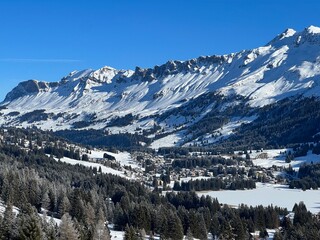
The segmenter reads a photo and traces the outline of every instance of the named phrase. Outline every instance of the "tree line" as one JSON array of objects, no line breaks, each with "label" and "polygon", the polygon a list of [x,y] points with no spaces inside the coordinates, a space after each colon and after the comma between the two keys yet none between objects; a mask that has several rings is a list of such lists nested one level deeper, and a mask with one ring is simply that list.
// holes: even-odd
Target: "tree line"
[{"label": "tree line", "polygon": [[178,191],[201,191],[210,190],[214,191],[223,190],[238,190],[251,189],[256,188],[255,181],[251,179],[243,179],[239,178],[233,179],[210,178],[208,179],[199,179],[179,182],[175,181],[173,188],[173,190]]}]

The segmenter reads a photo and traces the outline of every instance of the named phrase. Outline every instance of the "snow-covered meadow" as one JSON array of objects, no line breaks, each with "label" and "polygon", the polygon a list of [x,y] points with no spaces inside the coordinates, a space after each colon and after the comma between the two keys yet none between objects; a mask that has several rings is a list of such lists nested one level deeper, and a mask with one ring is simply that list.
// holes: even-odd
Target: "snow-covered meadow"
[{"label": "snow-covered meadow", "polygon": [[[143,171],[144,169],[139,165],[137,161],[136,161],[132,158],[130,153],[126,152],[122,152],[114,153],[106,151],[95,149],[96,150],[91,150],[88,156],[90,160],[90,161],[77,160],[66,157],[60,158],[61,159],[55,158],[55,160],[67,163],[73,165],[79,164],[80,165],[90,168],[90,167],[99,169],[100,167],[102,172],[103,173],[107,173],[115,175],[129,179],[135,179],[135,175],[134,173],[130,174],[126,174],[125,172],[131,172],[123,168],[126,166],[129,166],[134,169],[138,169],[139,171]],[[111,156],[115,157],[115,161],[120,164],[121,168],[120,170],[117,170],[110,167],[106,166],[98,162],[104,160],[104,156],[103,158],[104,153],[106,153]]]},{"label": "snow-covered meadow", "polygon": [[107,167],[101,164],[92,162],[86,161],[77,160],[65,157],[59,159],[55,159],[58,161],[59,160],[62,162],[69,163],[67,164],[75,165],[77,164],[82,165],[86,167],[90,167],[99,169],[100,166],[103,173],[108,173],[116,175],[123,177],[125,177],[123,173],[123,172],[113,169],[109,167]]},{"label": "snow-covered meadow", "polygon": [[288,186],[283,185],[256,183],[257,188],[250,190],[239,190],[233,191],[229,190],[217,191],[211,191],[197,192],[200,196],[204,195],[208,195],[214,198],[217,198],[220,203],[230,205],[236,207],[241,204],[243,204],[255,206],[260,205],[267,206],[272,204],[274,206],[284,207],[291,211],[295,203],[304,202],[308,210],[314,213],[318,213],[320,210],[320,190],[308,190],[304,191],[300,189],[289,189]]},{"label": "snow-covered meadow", "polygon": [[253,161],[253,164],[259,166],[267,168],[274,166],[272,165],[278,166],[289,167],[289,165],[291,165],[293,169],[298,170],[301,164],[306,163],[311,163],[311,162],[315,163],[320,162],[320,155],[312,154],[311,150],[309,151],[306,156],[298,157],[289,163],[286,163],[285,158],[286,158],[286,154],[288,151],[292,151],[292,149],[273,149],[269,150],[263,150],[263,152],[255,152],[253,151],[250,155],[251,160]]}]

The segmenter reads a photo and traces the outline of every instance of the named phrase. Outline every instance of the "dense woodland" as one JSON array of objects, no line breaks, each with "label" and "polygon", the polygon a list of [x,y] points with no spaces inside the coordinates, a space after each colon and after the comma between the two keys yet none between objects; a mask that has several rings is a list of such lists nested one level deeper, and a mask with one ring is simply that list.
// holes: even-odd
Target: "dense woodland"
[{"label": "dense woodland", "polygon": [[[102,174],[96,169],[88,168],[78,165],[72,166],[55,160],[45,154],[46,149],[39,149],[36,143],[45,142],[57,143],[63,141],[46,133],[33,130],[6,129],[6,134],[9,138],[11,144],[5,141],[0,141],[0,193],[1,199],[6,206],[5,212],[0,219],[0,239],[110,239],[107,223],[113,223],[115,229],[125,230],[125,239],[141,239],[146,234],[150,236],[160,235],[162,239],[182,239],[184,234],[191,238],[207,239],[209,233],[222,239],[251,239],[251,233],[256,230],[260,231],[261,236],[266,233],[265,229],[283,227],[276,234],[276,239],[320,239],[320,220],[309,213],[302,202],[293,208],[295,214],[293,219],[286,217],[289,211],[274,206],[264,207],[260,206],[250,207],[243,205],[236,209],[228,206],[219,204],[217,200],[210,197],[199,197],[194,191],[162,194],[158,191],[152,191],[141,184],[108,174]],[[61,219],[59,227],[53,220],[45,220],[39,213]],[[20,209],[16,215],[12,210],[13,206]],[[71,154],[69,149],[65,154]],[[4,134],[4,129],[0,133]]]},{"label": "dense woodland", "polygon": [[122,133],[109,135],[109,133],[98,130],[94,130],[66,130],[58,131],[54,133],[56,136],[61,137],[68,139],[73,142],[81,144],[94,146],[99,147],[116,147],[119,149],[126,149],[138,147],[141,147],[140,142],[144,142],[148,144],[152,142],[150,139],[142,135],[126,133]]},{"label": "dense woodland", "polygon": [[224,142],[220,143],[219,146],[220,150],[227,149],[235,150],[269,148],[279,148],[293,144],[298,144],[308,142],[319,142],[320,138],[319,131],[320,133],[320,103],[319,98],[314,97],[306,98],[287,98],[276,103],[263,107],[257,112],[258,118],[250,124],[246,124],[239,128],[234,135]]},{"label": "dense woodland", "polygon": [[290,188],[299,188],[304,190],[309,189],[318,189],[320,186],[320,164],[318,163],[316,164],[303,164],[299,169],[298,173],[293,172],[293,174],[297,174],[297,178],[292,180],[290,183]]},{"label": "dense woodland", "polygon": [[220,190],[237,190],[252,189],[256,187],[255,182],[251,179],[244,179],[238,178],[230,179],[211,178],[207,179],[200,179],[192,180],[185,182],[181,182],[181,183],[177,181],[174,183],[173,190],[178,191],[200,191],[211,190],[215,191]]}]

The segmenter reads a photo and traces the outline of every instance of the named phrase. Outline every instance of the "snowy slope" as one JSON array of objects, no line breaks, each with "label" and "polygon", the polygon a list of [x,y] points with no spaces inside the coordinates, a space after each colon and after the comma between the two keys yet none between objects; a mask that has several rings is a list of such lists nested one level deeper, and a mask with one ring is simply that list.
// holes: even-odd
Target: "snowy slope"
[{"label": "snowy slope", "polygon": [[[31,80],[21,83],[7,95],[0,109],[0,124],[25,127],[34,126],[44,129],[61,130],[59,129],[82,128],[107,129],[113,132],[136,132],[138,128],[142,129],[150,129],[153,125],[154,115],[161,114],[190,102],[205,93],[214,92],[230,97],[240,95],[244,97],[252,107],[260,107],[287,97],[299,94],[306,96],[320,95],[320,28],[311,26],[300,32],[289,29],[280,34],[265,46],[228,55],[200,57],[186,61],[170,61],[165,64],[149,69],[142,69],[138,67],[134,70],[119,70],[109,67],[93,70],[74,71],[60,81],[53,83],[42,82]],[[107,127],[111,120],[116,117],[123,117],[131,113],[135,118],[125,126],[118,127]],[[30,119],[29,113],[34,113],[35,110],[39,111],[37,117]],[[210,110],[211,104],[206,108]],[[162,145],[158,143],[154,145]]]}]

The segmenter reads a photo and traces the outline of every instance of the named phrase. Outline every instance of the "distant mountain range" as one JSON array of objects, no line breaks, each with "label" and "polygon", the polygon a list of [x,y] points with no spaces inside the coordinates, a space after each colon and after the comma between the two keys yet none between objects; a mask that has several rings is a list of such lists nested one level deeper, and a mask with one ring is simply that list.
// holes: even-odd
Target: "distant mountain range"
[{"label": "distant mountain range", "polygon": [[[251,131],[260,124],[270,126],[264,121],[279,121],[276,116],[281,116],[282,121],[297,120],[301,126],[301,116],[290,116],[292,112],[298,111],[309,119],[317,120],[318,115],[320,90],[320,28],[311,26],[300,32],[288,28],[264,46],[258,48],[220,56],[203,56],[185,61],[169,61],[162,65],[147,69],[137,67],[133,70],[119,70],[109,67],[93,70],[74,71],[57,82],[44,82],[33,80],[22,82],[10,92],[0,106],[0,124],[4,126],[31,127],[54,131],[95,130],[106,135],[132,134],[142,136],[137,145],[149,145],[154,148],[179,145],[190,146],[211,146],[232,140],[243,142],[238,146],[243,146],[244,130]],[[265,136],[267,130],[259,134],[263,138],[261,146],[273,144],[287,144],[299,142],[296,138],[270,143],[274,136]],[[301,141],[315,140],[320,132],[319,120]],[[299,111],[301,104],[305,104],[305,115]],[[295,132],[297,128],[292,121],[290,125]],[[268,111],[271,115],[273,110],[275,116],[268,116]],[[311,104],[316,109],[308,109]],[[312,124],[305,119],[304,124]],[[296,107],[297,102],[302,103]]]}]

